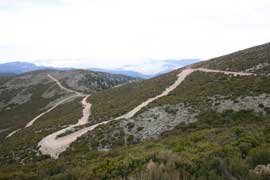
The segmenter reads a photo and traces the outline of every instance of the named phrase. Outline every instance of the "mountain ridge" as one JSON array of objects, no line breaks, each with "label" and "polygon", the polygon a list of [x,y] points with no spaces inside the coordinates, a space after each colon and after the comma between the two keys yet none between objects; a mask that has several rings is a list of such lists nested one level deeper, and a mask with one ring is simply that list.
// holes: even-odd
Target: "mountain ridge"
[{"label": "mountain ridge", "polygon": [[[89,70],[99,72],[104,72],[114,74],[119,74],[126,75],[132,77],[146,79],[162,74],[183,66],[200,61],[197,59],[185,59],[181,60],[167,60],[160,62],[153,62],[151,63],[155,66],[157,65],[162,67],[158,67],[161,68],[158,73],[154,73],[148,74],[141,73],[133,69],[139,68],[138,67],[134,65],[130,66],[125,66],[121,68],[108,69],[100,68],[86,68]],[[32,63],[17,61],[13,62],[12,62],[0,64],[0,75],[10,75],[19,74],[40,70],[47,70],[45,69],[54,70],[64,70],[81,69],[79,68],[75,68],[69,67],[65,68],[61,68],[46,66],[38,66]]]}]

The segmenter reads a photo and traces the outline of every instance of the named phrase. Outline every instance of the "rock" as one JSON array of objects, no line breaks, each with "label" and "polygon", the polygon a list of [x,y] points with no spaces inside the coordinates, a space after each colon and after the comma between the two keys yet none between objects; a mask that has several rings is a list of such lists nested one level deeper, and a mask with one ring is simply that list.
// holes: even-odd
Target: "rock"
[{"label": "rock", "polygon": [[264,93],[262,94],[257,96],[253,96],[239,97],[236,99],[235,100],[229,99],[230,97],[219,96],[209,97],[212,103],[212,109],[216,111],[221,113],[227,110],[232,110],[236,112],[243,110],[254,110],[254,112],[258,113],[267,114],[267,108],[270,108],[270,97],[268,94]]},{"label": "rock", "polygon": [[266,174],[270,174],[270,164],[266,165],[257,165],[254,170],[255,173],[261,175]]},{"label": "rock", "polygon": [[[155,138],[164,132],[171,130],[181,123],[189,123],[197,121],[196,116],[200,113],[191,107],[188,107],[181,103],[176,105],[167,105],[150,108],[134,118],[120,121],[120,127],[124,128],[125,134],[134,136],[134,141],[149,138]],[[132,124],[132,128],[130,128],[130,124]]]}]

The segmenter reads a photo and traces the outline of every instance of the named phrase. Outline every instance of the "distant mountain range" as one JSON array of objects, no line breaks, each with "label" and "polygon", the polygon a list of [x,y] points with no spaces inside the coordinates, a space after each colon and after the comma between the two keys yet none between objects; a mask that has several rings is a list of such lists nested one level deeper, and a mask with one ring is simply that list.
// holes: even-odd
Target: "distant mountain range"
[{"label": "distant mountain range", "polygon": [[[197,59],[185,59],[183,60],[176,60],[154,61],[150,61],[142,64],[134,65],[127,65],[120,68],[111,69],[101,68],[90,68],[87,70],[103,72],[114,74],[119,74],[128,76],[133,77],[147,79],[170,71],[187,65],[195,63],[201,61]],[[32,63],[16,61],[17,62],[12,62],[0,64],[0,75],[11,75],[20,74],[33,71],[46,69],[55,70],[63,70],[76,69],[74,68],[59,68],[47,66],[39,66]]]},{"label": "distant mountain range", "polygon": [[0,64],[0,75],[11,75],[20,74],[33,71],[40,70],[48,69],[53,70],[67,70],[72,68],[57,68],[46,66],[38,66],[32,63],[16,61],[17,62],[12,62]]},{"label": "distant mountain range", "polygon": [[127,65],[120,68],[112,69],[94,68],[90,68],[90,70],[104,72],[115,74],[121,74],[133,77],[137,77],[145,79],[148,79],[155,76],[166,73],[181,67],[199,62],[201,61],[198,59],[184,59],[182,60],[174,60],[154,61],[148,61],[144,63],[135,65]]}]

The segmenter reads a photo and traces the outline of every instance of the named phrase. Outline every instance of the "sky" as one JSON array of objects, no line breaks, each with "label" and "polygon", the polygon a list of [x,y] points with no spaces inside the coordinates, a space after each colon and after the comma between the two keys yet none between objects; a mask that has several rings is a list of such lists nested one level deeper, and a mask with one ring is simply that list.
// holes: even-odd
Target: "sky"
[{"label": "sky", "polygon": [[177,59],[198,58],[204,60],[253,46],[265,43],[270,41],[270,0],[144,0],[0,0],[0,63],[15,61],[26,61],[35,63],[39,65],[47,65],[61,67],[74,67],[83,68],[87,67],[114,68],[128,65],[162,61],[168,59]]}]

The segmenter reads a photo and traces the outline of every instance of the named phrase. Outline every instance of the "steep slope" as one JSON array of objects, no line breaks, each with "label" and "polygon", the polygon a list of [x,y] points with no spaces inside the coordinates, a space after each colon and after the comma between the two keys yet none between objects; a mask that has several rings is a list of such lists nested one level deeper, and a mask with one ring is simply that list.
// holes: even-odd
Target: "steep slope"
[{"label": "steep slope", "polygon": [[176,81],[179,71],[174,71],[174,72],[148,80],[141,81],[110,89],[99,92],[94,95],[90,97],[90,100],[94,105],[92,109],[92,114],[91,121],[93,123],[115,118],[129,111],[133,108],[140,104],[145,100],[149,98],[153,97],[161,93],[165,89]]},{"label": "steep slope", "polygon": [[215,69],[233,71],[240,71],[251,72],[259,74],[264,74],[268,75],[269,74],[270,66],[270,43],[269,43],[258,46],[257,46],[243,50],[223,56],[211,59],[209,61],[205,61],[191,66],[195,68],[198,67],[203,67],[213,69]]},{"label": "steep slope", "polygon": [[[153,176],[147,167],[152,166],[158,174],[164,178],[174,177],[190,178],[235,179],[266,178],[269,177],[257,169],[262,168],[270,162],[267,158],[270,154],[267,149],[270,145],[268,139],[269,135],[270,101],[270,80],[266,66],[261,69],[261,64],[267,64],[270,59],[261,54],[268,54],[268,45],[261,46],[242,51],[243,57],[232,60],[230,55],[193,65],[192,68],[205,67],[228,71],[252,72],[256,75],[248,76],[233,76],[213,71],[197,71],[189,75],[183,83],[167,96],[163,97],[152,102],[132,118],[112,122],[93,130],[73,144],[72,148],[65,153],[63,157],[73,157],[73,154],[84,154],[83,157],[91,156],[91,152],[115,149],[105,155],[105,158],[101,152],[99,157],[110,162],[107,166],[105,161],[97,162],[95,157],[88,161],[94,163],[95,167],[90,165],[84,169],[94,169],[90,175],[96,177],[116,177],[130,175],[130,179],[149,176]],[[143,163],[146,159],[150,161],[144,171],[136,170],[133,165]],[[118,98],[122,100],[124,93],[115,94]],[[110,98],[109,104],[115,104],[120,103]],[[154,141],[140,141],[151,138],[160,138]],[[114,109],[114,113],[124,114],[121,110]],[[141,92],[134,101],[142,97],[145,93]],[[102,98],[102,93],[106,96],[106,92],[99,92],[98,96]],[[123,146],[140,143],[123,149]],[[124,109],[128,103],[121,101]],[[137,169],[145,166],[136,165]],[[121,166],[125,161],[127,167]],[[135,103],[129,109],[135,108]],[[168,74],[168,77],[177,75]],[[182,72],[181,68],[177,73]],[[85,174],[85,178],[90,176]],[[95,102],[92,107],[95,108]]]},{"label": "steep slope", "polygon": [[[75,124],[80,117],[82,108],[78,108],[79,99],[62,105],[50,113],[38,123],[34,123],[30,128],[20,132],[1,144],[0,151],[1,159],[0,172],[0,179],[16,178],[35,179],[153,179],[268,179],[267,166],[270,162],[269,122],[270,116],[270,78],[268,74],[268,44],[266,44],[214,59],[176,70],[172,72],[153,79],[137,82],[94,93],[89,99],[92,106],[92,115],[89,119],[89,124],[78,126],[76,130],[64,132],[59,136],[59,140],[64,139],[75,133],[82,133],[81,137],[75,141],[55,161],[40,152],[36,155],[38,151],[37,141],[64,128],[48,123],[52,120],[58,124]],[[72,83],[66,83],[62,80],[60,75],[54,74],[66,88],[70,88]],[[36,132],[31,140],[28,140],[32,131]],[[74,107],[72,113],[67,111]],[[71,89],[77,90],[75,86]]]}]

